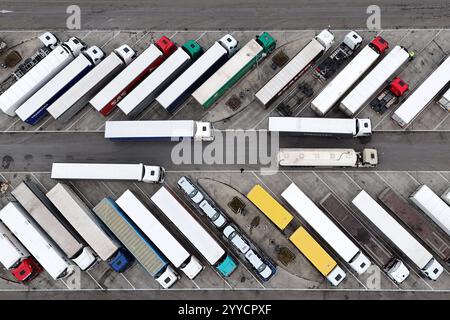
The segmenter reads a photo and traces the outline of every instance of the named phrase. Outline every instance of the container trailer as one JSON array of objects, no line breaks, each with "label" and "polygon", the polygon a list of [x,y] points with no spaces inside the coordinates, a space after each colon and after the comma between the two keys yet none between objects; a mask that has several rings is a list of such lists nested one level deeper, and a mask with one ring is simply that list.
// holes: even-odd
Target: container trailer
[{"label": "container trailer", "polygon": [[276,40],[267,32],[263,32],[262,34],[251,40],[243,47],[192,94],[195,100],[205,108],[209,107],[221,97],[225,92],[236,84],[252,67],[256,65],[276,48]]},{"label": "container trailer", "polygon": [[418,207],[432,220],[448,235],[450,235],[450,206],[448,205],[426,185],[422,185],[410,196],[410,200]]},{"label": "container trailer", "polygon": [[325,210],[325,212],[361,245],[372,259],[377,263],[379,267],[383,269],[390,278],[397,283],[401,283],[409,276],[410,272],[403,262],[394,256],[390,250],[385,247],[375,235],[363,226],[363,225],[347,207],[343,204],[331,193],[328,193],[320,202],[321,207]]},{"label": "container trailer", "polygon": [[[337,286],[345,279],[346,275],[344,271],[322,246],[315,240],[305,228],[301,226],[289,236],[289,239],[294,245],[311,263],[333,286]],[[246,196],[280,231],[285,233],[288,226],[292,221],[294,217],[260,185],[255,185]]]},{"label": "container trailer", "polygon": [[378,163],[378,159],[377,150],[366,148],[361,152],[357,152],[352,149],[341,149],[335,148],[329,149],[285,148],[280,148],[278,154],[278,162],[279,166],[304,167],[353,167],[368,168],[375,167]]},{"label": "container trailer", "polygon": [[435,228],[420,212],[394,191],[390,188],[387,188],[377,197],[384,205],[388,209],[414,233],[420,241],[422,241],[429,247],[445,262],[450,264],[450,238],[443,232],[439,232],[442,230],[435,230]]},{"label": "container trailer", "polygon": [[75,193],[69,186],[59,183],[46,194],[48,198],[64,217],[83,238],[99,257],[101,259],[108,262],[109,266],[116,272],[122,272],[132,264],[133,260],[128,253],[101,225],[92,212],[80,198]]},{"label": "container trailer", "polygon": [[136,259],[143,268],[165,289],[169,288],[178,281],[179,276],[172,267],[164,256],[155,248],[153,244],[149,242],[141,231],[119,207],[113,200],[105,197],[98,205],[94,207],[93,211],[98,217],[123,244]]},{"label": "container trailer", "polygon": [[104,55],[103,51],[97,47],[93,46],[83,52],[50,80],[41,88],[35,93],[16,110],[16,113],[21,120],[31,125],[34,125],[45,115],[48,108],[50,106],[69,89],[90,71],[100,62]]},{"label": "container trailer", "polygon": [[118,103],[118,106],[127,117],[134,118],[155,100],[158,95],[175,79],[191,65],[202,53],[202,48],[195,40],[188,40],[183,46],[179,48],[169,57],[151,74],[124,98]]},{"label": "container trailer", "polygon": [[341,137],[351,137],[355,138],[368,136],[372,136],[372,127],[370,119],[353,119],[331,118],[293,117],[269,117],[269,131],[274,132],[295,134],[308,135],[330,136]]},{"label": "container trailer", "polygon": [[346,67],[337,75],[334,78],[319,94],[311,103],[312,110],[319,116],[324,116],[345,94],[369,69],[388,48],[388,42],[381,37],[378,36],[358,53]]},{"label": "container trailer", "polygon": [[392,82],[383,89],[370,103],[370,105],[375,112],[382,114],[397,104],[398,104],[401,98],[409,89],[409,85],[399,77],[397,77],[392,80]]},{"label": "container trailer", "polygon": [[403,227],[370,196],[366,191],[362,190],[352,201],[352,203],[359,211],[366,218],[389,240],[407,257],[412,261],[423,274],[432,280],[437,280],[437,279],[443,271],[443,267],[438,263],[427,249],[426,249]]},{"label": "container trailer", "polygon": [[172,113],[201,85],[220,67],[235,53],[238,47],[238,42],[235,38],[228,34],[215,42],[204,54],[203,54],[185,71],[156,98],[158,102],[164,109],[170,113]]},{"label": "container trailer", "polygon": [[223,277],[228,277],[237,269],[237,264],[234,260],[205,229],[185,208],[165,187],[161,187],[151,198],[153,202],[160,210],[175,226],[184,236],[198,251],[208,262],[208,263],[216,268]]},{"label": "container trailer", "polygon": [[127,45],[123,45],[116,49],[104,59],[84,77],[75,84],[53,103],[47,110],[52,116],[54,118],[65,123],[69,120],[85,106],[87,105],[90,99],[91,99],[129,64],[135,58],[135,51]]},{"label": "container trailer", "polygon": [[439,101],[440,106],[441,105],[444,110],[449,111],[450,111],[450,89],[448,90],[447,90]]},{"label": "container trailer", "polygon": [[280,194],[286,202],[305,220],[334,251],[345,261],[349,264],[351,268],[359,274],[363,273],[370,267],[371,263],[361,250],[355,245],[353,241],[338,228],[335,223],[322,212],[298,186],[293,183]]},{"label": "container trailer", "polygon": [[36,259],[39,263],[49,274],[55,280],[66,277],[74,271],[73,267],[64,255],[52,242],[45,233],[34,221],[18,203],[14,202],[9,202],[0,212],[0,219],[17,238],[23,245]]},{"label": "container trailer", "polygon": [[316,67],[314,74],[319,80],[326,81],[332,77],[336,72],[340,70],[344,63],[352,57],[357,51],[361,45],[363,41],[362,37],[354,31],[350,31],[345,37],[343,41],[333,51],[325,60]]},{"label": "container trailer", "polygon": [[41,228],[62,251],[65,255],[83,270],[87,270],[94,265],[96,261],[96,257],[90,248],[84,242],[81,237],[69,224],[61,215],[48,199],[42,191],[38,189],[36,185],[28,182],[23,182],[10,192]]},{"label": "container trailer", "polygon": [[168,57],[176,50],[176,45],[168,38],[164,36],[152,44],[145,50],[132,62],[123,70],[89,101],[89,104],[103,115],[106,116],[116,107],[117,103],[129,93],[153,71]]},{"label": "container trailer", "polygon": [[112,180],[135,181],[149,183],[163,183],[165,178],[165,169],[160,166],[150,166],[142,164],[119,164],[75,163],[53,163],[52,167],[51,176],[52,179],[63,180]]},{"label": "container trailer", "polygon": [[383,59],[380,63],[378,63],[360,83],[341,101],[340,108],[345,114],[351,117],[355,116],[369,100],[374,95],[382,88],[384,84],[393,78],[400,69],[407,61],[411,60],[412,54],[410,53],[404,48],[400,46],[395,46]]},{"label": "container trailer", "polygon": [[298,54],[258,91],[255,96],[258,101],[264,106],[267,107],[277,98],[291,86],[295,81],[299,79],[310,66],[321,56],[327,51],[328,51],[334,42],[334,35],[329,30],[325,29],[312,39]]},{"label": "container trailer", "polygon": [[66,42],[58,46],[36,65],[17,81],[0,96],[0,109],[9,116],[15,116],[18,108],[29,98],[60,71],[78,56],[81,51],[85,49],[85,45],[76,37],[72,37]]},{"label": "container trailer", "polygon": [[214,140],[213,129],[212,124],[208,122],[201,122],[190,120],[147,120],[143,121],[107,121],[105,128],[105,138],[113,140],[142,140],[164,140],[179,141],[183,139],[191,139],[197,141],[209,141]]},{"label": "container trailer", "polygon": [[443,89],[450,81],[450,57],[447,57],[431,74],[399,107],[392,115],[392,119],[398,123],[401,127],[405,127],[413,121],[431,102]]},{"label": "container trailer", "polygon": [[124,193],[116,200],[116,203],[123,211],[135,224],[142,232],[164,255],[177,268],[184,272],[189,279],[193,279],[202,271],[204,267],[195,256],[191,255],[169,231],[164,226],[144,204],[129,190]]}]

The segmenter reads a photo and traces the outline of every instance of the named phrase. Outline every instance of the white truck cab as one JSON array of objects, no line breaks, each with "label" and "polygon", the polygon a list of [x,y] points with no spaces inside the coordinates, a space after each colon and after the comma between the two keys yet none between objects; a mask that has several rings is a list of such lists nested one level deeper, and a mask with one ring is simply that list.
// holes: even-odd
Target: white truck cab
[{"label": "white truck cab", "polygon": [[331,47],[334,42],[334,36],[332,32],[327,29],[326,29],[322,31],[314,38],[318,41],[325,47],[324,51],[326,51]]},{"label": "white truck cab", "polygon": [[334,286],[337,286],[345,279],[346,275],[345,271],[340,267],[338,266],[336,266],[326,277],[329,282]]},{"label": "white truck cab", "polygon": [[218,41],[228,52],[228,56],[230,57],[237,51],[238,45],[238,41],[233,37],[229,34],[227,34],[218,40]]},{"label": "white truck cab", "polygon": [[165,170],[163,167],[159,166],[152,166],[144,165],[144,172],[142,181],[146,183],[163,183],[165,179]]},{"label": "white truck cab", "polygon": [[435,281],[443,272],[443,268],[441,264],[433,258],[429,261],[429,262],[421,271],[430,279]]},{"label": "white truck cab", "polygon": [[357,123],[357,131],[356,137],[372,136],[372,129],[371,120],[367,118],[362,118],[364,119],[356,119]]},{"label": "white truck cab", "polygon": [[114,50],[115,53],[122,59],[126,66],[127,65],[136,57],[136,52],[129,46],[125,44]]},{"label": "white truck cab", "polygon": [[204,268],[204,267],[196,257],[192,256],[191,256],[188,262],[180,267],[180,271],[181,270],[187,275],[190,280],[194,279]]},{"label": "white truck cab", "polygon": [[84,247],[81,252],[76,258],[72,258],[71,260],[83,271],[87,270],[91,268],[96,264],[97,260],[97,259],[94,253],[91,248],[87,247]]},{"label": "white truck cab", "polygon": [[363,41],[362,37],[357,33],[354,31],[350,31],[345,37],[343,43],[352,50],[354,51],[358,49],[362,43]]},{"label": "white truck cab", "polygon": [[103,51],[98,47],[97,46],[93,46],[89,48],[83,53],[95,64],[93,65],[97,65],[103,58],[105,56]]},{"label": "white truck cab", "polygon": [[172,267],[168,265],[161,275],[155,278],[160,285],[165,289],[167,289],[171,287],[180,277],[179,276]]},{"label": "white truck cab", "polygon": [[51,49],[53,49],[57,46],[58,42],[58,40],[56,36],[52,33],[50,32],[46,32],[37,38],[39,38],[39,39],[45,47],[47,47]]},{"label": "white truck cab", "polygon": [[362,274],[370,267],[371,263],[369,259],[360,251],[349,263],[353,270],[355,270],[358,274]]},{"label": "white truck cab", "polygon": [[74,56],[78,56],[81,52],[81,51],[86,49],[86,45],[79,39],[77,37],[73,37],[68,40],[69,41],[64,42],[64,45],[68,47]]},{"label": "white truck cab", "polygon": [[195,130],[194,139],[197,141],[209,141],[214,140],[213,131],[213,127],[211,123],[209,122],[196,122],[195,125]]},{"label": "white truck cab", "polygon": [[397,283],[401,283],[408,277],[410,273],[408,269],[403,263],[403,262],[397,259],[390,265],[386,267],[387,271],[386,271],[388,275],[393,281]]}]

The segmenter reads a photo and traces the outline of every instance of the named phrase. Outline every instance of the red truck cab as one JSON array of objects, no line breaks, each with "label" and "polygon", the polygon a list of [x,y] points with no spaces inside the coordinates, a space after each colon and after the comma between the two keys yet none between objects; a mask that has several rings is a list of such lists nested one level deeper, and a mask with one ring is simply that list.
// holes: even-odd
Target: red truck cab
[{"label": "red truck cab", "polygon": [[374,38],[369,45],[373,49],[381,55],[382,54],[388,49],[389,49],[389,45],[387,41],[380,36],[378,36]]},{"label": "red truck cab", "polygon": [[399,97],[403,95],[409,88],[408,84],[405,83],[401,78],[397,77],[390,83],[389,90],[397,97]]},{"label": "red truck cab", "polygon": [[22,261],[18,266],[12,269],[11,270],[12,275],[20,282],[28,282],[35,278],[38,275],[44,270],[34,258],[27,258]]}]

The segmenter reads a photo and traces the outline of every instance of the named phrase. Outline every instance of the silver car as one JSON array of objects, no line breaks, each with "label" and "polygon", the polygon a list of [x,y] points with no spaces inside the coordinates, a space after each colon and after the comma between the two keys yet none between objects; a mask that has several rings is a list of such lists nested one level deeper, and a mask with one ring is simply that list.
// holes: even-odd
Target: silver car
[{"label": "silver car", "polygon": [[178,182],[178,186],[189,196],[194,203],[199,204],[204,198],[202,193],[191,183],[189,179],[184,176],[180,178]]},{"label": "silver car", "polygon": [[245,255],[246,258],[258,272],[261,277],[266,280],[270,278],[272,274],[272,269],[264,263],[260,257],[252,250],[249,250]]},{"label": "silver car", "polygon": [[245,254],[250,250],[250,246],[248,244],[241,236],[236,230],[235,228],[230,225],[228,225],[223,231],[223,233],[227,239],[229,239],[234,246],[240,251],[244,254]]},{"label": "silver car", "polygon": [[214,224],[216,227],[221,228],[225,225],[227,221],[226,220],[224,216],[212,206],[211,205],[207,200],[203,200],[200,204],[199,206],[200,208],[208,217]]}]

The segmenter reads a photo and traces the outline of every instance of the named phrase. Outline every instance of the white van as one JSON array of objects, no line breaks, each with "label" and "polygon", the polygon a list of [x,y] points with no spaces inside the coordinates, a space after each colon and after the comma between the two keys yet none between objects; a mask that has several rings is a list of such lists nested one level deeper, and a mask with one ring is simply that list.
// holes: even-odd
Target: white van
[{"label": "white van", "polygon": [[245,255],[246,258],[258,272],[262,278],[267,279],[272,275],[272,271],[270,267],[265,264],[262,260],[253,250],[249,250]]},{"label": "white van", "polygon": [[199,206],[200,208],[208,217],[214,224],[216,227],[221,228],[227,223],[227,221],[224,216],[213,207],[207,200],[203,200],[200,204]]},{"label": "white van", "polygon": [[248,244],[241,236],[236,230],[235,228],[230,225],[228,225],[223,231],[223,233],[227,239],[229,239],[234,246],[241,252],[245,254],[250,250],[250,246]]},{"label": "white van", "polygon": [[178,182],[178,186],[191,198],[194,203],[199,204],[204,198],[202,193],[193,185],[189,179],[185,177],[181,177]]}]

